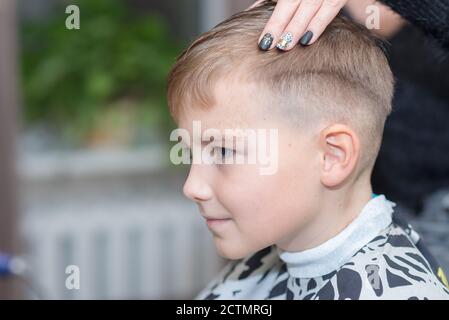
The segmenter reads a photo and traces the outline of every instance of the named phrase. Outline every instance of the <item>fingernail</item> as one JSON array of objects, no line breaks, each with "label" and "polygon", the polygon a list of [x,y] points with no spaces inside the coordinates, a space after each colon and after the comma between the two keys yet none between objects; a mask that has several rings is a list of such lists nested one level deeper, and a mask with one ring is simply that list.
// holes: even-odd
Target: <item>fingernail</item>
[{"label": "fingernail", "polygon": [[289,33],[284,34],[281,38],[279,42],[277,43],[276,47],[281,50],[285,50],[288,46],[293,40],[293,36],[292,33],[288,32]]},{"label": "fingernail", "polygon": [[259,48],[264,51],[268,51],[271,46],[273,41],[273,37],[270,33],[266,33],[259,43]]},{"label": "fingernail", "polygon": [[307,31],[301,38],[299,42],[301,45],[305,45],[304,46],[309,44],[312,39],[314,34],[313,33],[312,31]]}]

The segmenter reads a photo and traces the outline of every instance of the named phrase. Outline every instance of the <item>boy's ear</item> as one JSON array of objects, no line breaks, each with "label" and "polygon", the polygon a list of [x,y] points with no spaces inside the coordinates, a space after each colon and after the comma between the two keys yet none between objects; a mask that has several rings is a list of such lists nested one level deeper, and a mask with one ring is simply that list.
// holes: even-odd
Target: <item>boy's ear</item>
[{"label": "boy's ear", "polygon": [[360,142],[358,136],[348,126],[341,124],[334,124],[321,131],[320,138],[320,144],[322,153],[321,180],[322,184],[327,187],[332,188],[336,187],[343,183],[351,174],[357,165],[360,153]]}]

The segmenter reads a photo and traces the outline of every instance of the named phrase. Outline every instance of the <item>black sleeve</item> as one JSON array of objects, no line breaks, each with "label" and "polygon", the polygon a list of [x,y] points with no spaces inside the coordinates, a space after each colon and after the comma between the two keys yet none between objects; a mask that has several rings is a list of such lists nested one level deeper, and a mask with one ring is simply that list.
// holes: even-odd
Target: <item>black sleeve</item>
[{"label": "black sleeve", "polygon": [[447,50],[449,50],[449,0],[380,0],[410,22],[421,29],[427,34],[432,36]]}]

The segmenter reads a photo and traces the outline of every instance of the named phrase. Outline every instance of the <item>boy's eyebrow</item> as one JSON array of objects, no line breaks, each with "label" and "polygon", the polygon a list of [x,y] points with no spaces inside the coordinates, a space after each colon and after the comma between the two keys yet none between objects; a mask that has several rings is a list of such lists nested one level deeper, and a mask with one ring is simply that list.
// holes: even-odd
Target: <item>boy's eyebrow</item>
[{"label": "boy's eyebrow", "polygon": [[[229,145],[231,142],[234,147],[235,143],[245,141],[246,137],[247,136],[237,135],[223,135],[221,138],[221,145],[223,146],[227,145],[226,144],[227,141]],[[216,140],[214,139],[210,139],[212,140],[207,140],[203,141],[202,139],[201,143],[203,145],[207,145]]]}]

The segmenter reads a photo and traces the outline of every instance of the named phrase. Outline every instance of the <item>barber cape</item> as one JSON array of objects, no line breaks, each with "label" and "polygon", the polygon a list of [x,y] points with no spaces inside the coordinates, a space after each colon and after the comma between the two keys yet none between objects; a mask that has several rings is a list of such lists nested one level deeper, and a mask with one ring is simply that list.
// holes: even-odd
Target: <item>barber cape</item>
[{"label": "barber cape", "polygon": [[449,299],[449,286],[444,273],[424,246],[419,236],[408,224],[404,223],[393,214],[395,204],[387,200],[383,194],[374,197],[367,203],[358,217],[336,236],[315,248],[299,252],[287,252],[274,245],[263,249],[243,259],[230,261],[212,281],[197,295],[195,299],[312,299],[320,300],[345,299]]}]

